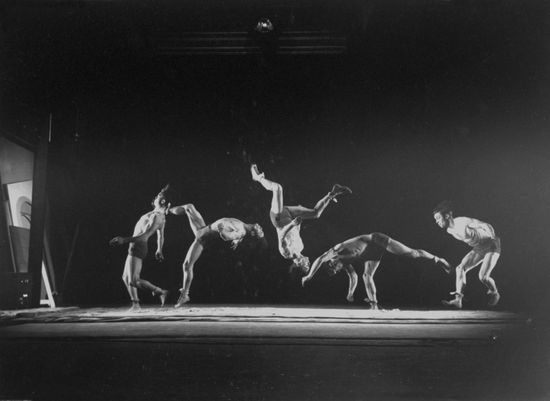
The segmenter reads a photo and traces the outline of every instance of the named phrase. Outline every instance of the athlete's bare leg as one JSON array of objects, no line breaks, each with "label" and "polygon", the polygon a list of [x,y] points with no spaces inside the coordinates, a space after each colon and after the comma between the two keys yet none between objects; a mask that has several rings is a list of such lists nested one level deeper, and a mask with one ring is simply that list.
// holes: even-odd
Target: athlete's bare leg
[{"label": "athlete's bare leg", "polygon": [[168,290],[165,290],[155,285],[150,282],[139,277],[133,279],[134,285],[138,288],[147,290],[151,291],[153,295],[159,296],[161,302],[161,306],[164,306],[168,294]]},{"label": "athlete's bare leg", "polygon": [[349,282],[348,293],[346,298],[348,302],[353,302],[354,300],[354,293],[357,285],[358,279],[358,277],[355,269],[349,264],[345,266],[346,273],[348,274]]},{"label": "athlete's bare leg", "polygon": [[292,216],[301,218],[302,219],[318,219],[322,214],[333,198],[333,196],[329,193],[319,200],[313,209],[300,206],[286,206]]},{"label": "athlete's bare leg", "polygon": [[335,184],[330,192],[328,193],[322,198],[316,204],[313,209],[300,206],[288,206],[287,208],[294,217],[299,217],[303,219],[316,219],[320,218],[320,217],[332,200],[336,201],[336,197],[344,193],[352,193],[351,189],[347,187],[342,186],[338,184]]},{"label": "athlete's bare leg", "polygon": [[466,274],[481,263],[483,259],[480,255],[472,251],[467,254],[463,259],[456,269],[456,292],[461,294],[463,293],[463,289],[466,284]]},{"label": "athlete's bare leg", "polygon": [[130,255],[128,255],[126,259],[122,279],[126,287],[131,300],[132,304],[130,311],[135,311],[140,310],[140,303],[137,288],[134,286],[132,286],[132,278],[136,271],[139,276],[141,269],[142,260]]},{"label": "athlete's bare leg", "polygon": [[466,273],[475,267],[483,261],[482,257],[477,253],[471,250],[462,260],[460,264],[455,268],[456,274],[456,291],[450,294],[455,296],[454,300],[448,301],[442,301],[443,304],[447,306],[452,306],[460,309],[462,307],[463,289],[466,283]]},{"label": "athlete's bare leg", "polygon": [[[183,280],[182,287],[180,290],[181,293],[175,306],[176,307],[180,307],[184,304],[190,301],[189,295],[189,291],[193,278],[193,273],[194,265],[200,256],[203,250],[203,247],[196,239],[191,245],[188,251],[182,267],[183,273]],[[196,235],[198,231],[206,226],[204,219],[194,206],[193,204],[186,204],[170,209],[170,212],[179,215],[185,213],[188,218],[190,226],[194,234]]]},{"label": "athlete's bare leg", "polygon": [[150,282],[141,278],[140,276],[142,268],[142,259],[129,255],[126,260],[125,269],[123,275],[123,280],[126,286],[133,305],[132,309],[139,309],[139,301],[137,289],[149,290],[155,295],[159,296],[162,306],[164,305],[168,292],[168,291],[156,286]]},{"label": "athlete's bare leg", "polygon": [[484,256],[479,273],[479,278],[482,283],[486,286],[488,290],[489,299],[488,306],[494,306],[500,301],[500,296],[497,288],[495,282],[490,275],[498,260],[501,254],[493,252],[490,252]]},{"label": "athlete's bare leg", "polygon": [[424,250],[420,249],[413,249],[391,238],[390,237],[386,250],[394,254],[412,258],[422,258],[430,260],[433,260],[435,264],[441,267],[449,274],[451,270],[451,265],[444,259],[436,256]]},{"label": "athlete's bare leg", "polygon": [[377,297],[376,288],[373,277],[381,261],[365,261],[365,267],[363,277],[364,282],[367,295],[367,298],[364,299],[364,301],[369,303],[372,309],[378,309],[378,302]]},{"label": "athlete's bare leg", "polygon": [[251,164],[251,171],[252,179],[258,182],[267,190],[272,192],[271,212],[277,214],[282,212],[284,207],[283,200],[283,189],[280,184],[270,180],[266,179],[264,173],[260,173],[256,164]]},{"label": "athlete's bare leg", "polygon": [[203,250],[203,247],[196,239],[191,245],[188,251],[185,259],[183,265],[183,283],[180,296],[175,306],[177,308],[190,301],[189,292],[190,287],[193,280],[193,271],[194,265],[199,258]]},{"label": "athlete's bare leg", "polygon": [[201,214],[197,210],[193,204],[184,204],[186,205],[177,206],[170,209],[169,212],[173,214],[178,215],[186,214],[188,218],[190,226],[192,230],[193,234],[197,235],[196,234],[198,230],[206,226],[206,224]]}]

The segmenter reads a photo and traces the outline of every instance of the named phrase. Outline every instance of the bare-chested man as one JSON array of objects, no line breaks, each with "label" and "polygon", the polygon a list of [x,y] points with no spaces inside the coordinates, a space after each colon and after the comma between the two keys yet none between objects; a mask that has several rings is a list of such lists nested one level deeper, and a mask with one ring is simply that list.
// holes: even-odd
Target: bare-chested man
[{"label": "bare-chested man", "polygon": [[496,236],[493,227],[489,224],[473,218],[465,217],[453,217],[453,207],[450,201],[443,201],[434,208],[433,215],[437,225],[446,230],[450,235],[472,247],[472,250],[463,258],[461,262],[456,268],[456,290],[450,294],[456,296],[451,301],[442,301],[444,305],[451,306],[457,308],[462,308],[463,289],[466,283],[466,273],[478,265],[482,264],[478,276],[480,281],[487,287],[487,293],[489,296],[488,306],[496,306],[500,299],[500,296],[494,280],[490,275],[500,256],[501,250],[500,238]]},{"label": "bare-chested man", "polygon": [[267,190],[272,192],[272,197],[270,213],[270,219],[277,232],[279,251],[284,258],[293,260],[294,265],[303,271],[307,271],[309,267],[309,259],[302,255],[304,245],[300,233],[301,224],[304,219],[318,219],[331,201],[336,201],[336,197],[344,193],[352,193],[350,188],[336,184],[329,193],[319,200],[313,209],[308,208],[301,206],[288,206],[284,205],[283,196],[283,189],[280,184],[266,179],[264,173],[260,173],[256,165],[252,163],[251,168],[252,179],[258,182]]},{"label": "bare-chested man", "polygon": [[231,241],[231,249],[236,249],[239,243],[248,235],[255,237],[262,238],[264,234],[260,224],[247,224],[235,218],[222,218],[209,225],[206,224],[202,216],[191,203],[171,208],[169,212],[176,215],[186,214],[195,237],[195,239],[189,248],[183,264],[183,284],[180,290],[181,294],[175,306],[177,308],[190,301],[189,292],[193,277],[193,271],[194,265],[199,258],[205,246],[211,238],[220,238],[226,241]]},{"label": "bare-chested man", "polygon": [[140,306],[137,288],[152,291],[153,295],[158,295],[162,306],[165,303],[168,291],[154,285],[148,281],[140,278],[143,261],[147,255],[148,251],[148,240],[156,231],[157,235],[157,249],[155,255],[156,259],[160,261],[164,259],[162,250],[164,242],[164,231],[167,211],[170,207],[166,193],[169,186],[165,186],[161,191],[154,199],[152,203],[154,209],[141,217],[136,224],[134,230],[132,237],[124,237],[118,236],[111,239],[110,244],[112,246],[130,243],[122,278],[130,297],[132,304],[131,310],[139,310]]},{"label": "bare-chested man", "polygon": [[358,280],[358,276],[352,264],[357,263],[364,263],[363,279],[367,295],[364,301],[369,303],[371,309],[378,309],[378,301],[373,277],[378,267],[383,254],[387,251],[393,254],[400,255],[411,258],[421,258],[432,260],[434,264],[441,267],[449,274],[450,266],[445,259],[440,258],[420,249],[413,249],[381,233],[372,233],[365,235],[361,235],[338,244],[330,249],[315,260],[308,274],[302,278],[302,286],[311,279],[323,264],[328,263],[329,274],[333,275],[344,269],[349,277],[349,286],[347,298],[349,302],[354,302],[354,294]]}]

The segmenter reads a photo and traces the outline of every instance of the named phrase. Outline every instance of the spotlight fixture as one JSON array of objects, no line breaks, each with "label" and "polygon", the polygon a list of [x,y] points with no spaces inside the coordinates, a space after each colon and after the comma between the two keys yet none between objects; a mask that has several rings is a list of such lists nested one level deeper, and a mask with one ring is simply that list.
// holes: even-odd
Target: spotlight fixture
[{"label": "spotlight fixture", "polygon": [[255,29],[258,33],[265,34],[273,32],[274,28],[274,27],[271,21],[267,18],[261,18],[257,23]]}]

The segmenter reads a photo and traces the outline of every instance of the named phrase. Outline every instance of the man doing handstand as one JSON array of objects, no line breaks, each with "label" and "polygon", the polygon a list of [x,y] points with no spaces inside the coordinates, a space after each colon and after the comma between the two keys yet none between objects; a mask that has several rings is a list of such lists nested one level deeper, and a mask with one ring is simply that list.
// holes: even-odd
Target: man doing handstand
[{"label": "man doing handstand", "polygon": [[432,260],[434,264],[441,267],[449,274],[450,266],[445,259],[440,258],[420,249],[413,249],[381,233],[372,233],[352,238],[334,246],[315,260],[308,274],[302,278],[302,286],[305,286],[306,282],[312,279],[315,274],[324,263],[328,264],[329,273],[333,275],[344,269],[349,276],[349,287],[346,299],[350,302],[354,302],[354,293],[359,279],[353,264],[364,263],[363,279],[367,295],[364,301],[370,304],[371,309],[378,309],[378,301],[376,293],[376,288],[373,277],[378,267],[383,254],[387,251],[394,254],[416,259],[421,258]]},{"label": "man doing handstand", "polygon": [[277,232],[279,252],[284,258],[293,260],[294,265],[304,271],[307,271],[309,267],[309,259],[302,255],[304,245],[300,233],[301,224],[303,220],[310,219],[318,219],[331,201],[336,201],[336,197],[344,193],[352,193],[351,189],[347,187],[335,184],[330,192],[317,202],[313,209],[300,206],[285,206],[283,200],[283,189],[281,185],[266,178],[264,173],[260,173],[256,164],[251,164],[251,171],[252,179],[258,182],[267,190],[272,192],[272,197],[270,213],[270,219]]}]

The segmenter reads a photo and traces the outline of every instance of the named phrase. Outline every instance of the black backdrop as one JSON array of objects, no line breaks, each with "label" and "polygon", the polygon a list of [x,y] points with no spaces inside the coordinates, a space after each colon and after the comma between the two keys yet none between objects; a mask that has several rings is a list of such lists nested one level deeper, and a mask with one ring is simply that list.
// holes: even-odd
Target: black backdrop
[{"label": "black backdrop", "polygon": [[[424,248],[457,264],[468,249],[435,226],[430,209],[442,199],[453,199],[458,206],[457,213],[490,222],[502,238],[503,254],[493,274],[503,295],[502,308],[537,309],[548,305],[549,253],[545,238],[549,221],[548,56],[545,2],[453,2],[372,2],[367,22],[360,30],[350,18],[348,52],[342,55],[294,56],[208,56],[172,57],[156,55],[147,44],[148,25],[180,21],[183,29],[194,21],[187,11],[200,9],[200,3],[177,8],[171,2],[53,2],[23,4],[5,3],[2,21],[2,117],[5,130],[31,136],[43,131],[43,116],[54,113],[48,185],[58,283],[66,303],[105,304],[125,302],[127,296],[120,280],[126,249],[107,247],[113,235],[129,235],[137,218],[148,210],[151,199],[167,181],[173,185],[175,203],[194,203],[208,222],[227,215],[263,225],[267,243],[247,243],[234,253],[225,247],[206,251],[198,262],[191,295],[194,302],[345,304],[346,275],[329,278],[321,273],[304,291],[277,251],[276,237],[268,218],[270,195],[249,179],[250,160],[285,187],[285,203],[311,206],[337,182],[351,186],[355,193],[330,206],[320,220],[303,224],[304,253],[313,259],[334,244],[359,234],[381,231],[413,247]],[[449,276],[427,264],[386,255],[376,276],[381,303],[396,307],[436,307],[454,286],[454,275]],[[185,217],[168,219],[164,263],[146,260],[143,276],[176,291],[181,281],[181,263],[193,238]],[[467,307],[483,308],[485,291],[473,271],[470,275]],[[228,3],[246,9],[246,2],[224,3],[223,9],[210,1],[211,25],[226,15]],[[77,225],[79,231],[72,263],[67,272],[67,257]],[[339,7],[325,1],[324,8],[311,7],[311,18]]]}]

